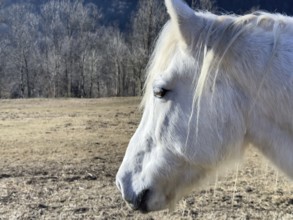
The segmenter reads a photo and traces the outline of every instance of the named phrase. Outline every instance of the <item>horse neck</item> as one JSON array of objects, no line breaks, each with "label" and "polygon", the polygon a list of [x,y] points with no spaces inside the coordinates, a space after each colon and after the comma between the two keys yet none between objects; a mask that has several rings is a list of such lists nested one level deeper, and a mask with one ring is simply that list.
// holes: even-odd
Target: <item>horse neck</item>
[{"label": "horse neck", "polygon": [[[284,62],[282,63],[273,62],[268,71],[258,71],[246,73],[242,78],[245,77],[242,82],[241,86],[245,92],[248,101],[247,110],[247,134],[248,142],[252,143],[257,148],[270,160],[279,168],[292,178],[293,178],[293,121],[292,113],[293,107],[293,98],[292,73],[288,70],[293,69],[293,63],[289,66],[284,66]],[[282,58],[281,54],[277,55]]]},{"label": "horse neck", "polygon": [[251,115],[248,123],[247,132],[247,138],[248,142],[252,143],[260,152],[275,164],[275,165],[292,178],[293,178],[293,156],[292,158],[293,150],[293,133],[289,128],[278,123],[273,119],[264,114],[260,111],[254,111]]},{"label": "horse neck", "polygon": [[[257,148],[278,167],[293,179],[293,119],[292,115],[293,107],[293,50],[287,48],[293,45],[292,37],[293,32],[292,28],[282,29],[275,31],[261,31],[256,24],[255,28],[248,31],[241,32],[241,37],[236,36],[230,47],[221,64],[219,71],[218,77],[230,78],[227,81],[236,83],[234,86],[244,99],[239,101],[246,119],[247,132],[246,135],[246,141],[253,144]],[[214,50],[216,54],[220,57],[225,48],[219,47]],[[226,40],[220,41],[217,42],[219,46],[225,45]],[[222,30],[229,30],[225,26],[225,22]],[[225,37],[227,31],[223,31]],[[214,39],[211,36],[211,43]],[[273,43],[269,40],[273,38]],[[219,33],[214,35],[218,37]],[[228,18],[233,20],[234,18]]]}]

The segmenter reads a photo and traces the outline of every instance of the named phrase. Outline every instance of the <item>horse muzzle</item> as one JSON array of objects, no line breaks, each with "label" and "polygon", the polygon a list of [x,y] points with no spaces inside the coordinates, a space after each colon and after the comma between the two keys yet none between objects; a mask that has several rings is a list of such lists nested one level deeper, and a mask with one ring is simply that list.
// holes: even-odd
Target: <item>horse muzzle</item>
[{"label": "horse muzzle", "polygon": [[120,181],[119,178],[116,178],[116,183],[117,187],[121,193],[124,200],[126,201],[130,208],[136,211],[140,211],[141,213],[145,213],[149,212],[148,207],[148,200],[150,199],[151,191],[150,189],[144,189],[140,192],[138,193],[134,193],[132,189],[128,186],[127,186]]}]

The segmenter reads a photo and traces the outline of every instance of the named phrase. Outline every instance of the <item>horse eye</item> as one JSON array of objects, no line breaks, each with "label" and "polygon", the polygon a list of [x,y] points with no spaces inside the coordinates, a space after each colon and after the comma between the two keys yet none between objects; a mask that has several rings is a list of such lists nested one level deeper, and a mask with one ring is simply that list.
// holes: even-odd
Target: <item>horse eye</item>
[{"label": "horse eye", "polygon": [[168,91],[169,90],[167,90],[163,88],[157,88],[159,89],[154,89],[154,96],[158,98],[163,98],[165,96]]}]

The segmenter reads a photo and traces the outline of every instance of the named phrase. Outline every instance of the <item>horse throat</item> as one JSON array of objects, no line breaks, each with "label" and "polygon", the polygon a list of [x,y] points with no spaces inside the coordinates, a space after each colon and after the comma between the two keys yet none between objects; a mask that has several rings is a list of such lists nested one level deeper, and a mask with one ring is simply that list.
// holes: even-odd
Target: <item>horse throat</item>
[{"label": "horse throat", "polygon": [[[292,131],[293,126],[290,122],[290,113],[288,116],[288,122],[284,123],[279,122],[276,118],[266,115],[261,111],[257,111],[257,106],[256,109],[251,115],[248,124],[247,135],[248,141],[254,146],[267,158],[272,162],[281,170],[291,178],[293,179],[293,129]],[[277,103],[275,106],[278,107]]]}]

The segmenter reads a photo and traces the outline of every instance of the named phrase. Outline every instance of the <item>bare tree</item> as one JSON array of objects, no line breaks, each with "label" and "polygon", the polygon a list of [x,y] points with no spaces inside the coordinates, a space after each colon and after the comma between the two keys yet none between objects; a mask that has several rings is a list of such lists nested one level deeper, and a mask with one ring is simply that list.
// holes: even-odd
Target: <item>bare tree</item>
[{"label": "bare tree", "polygon": [[[52,0],[36,5],[21,2],[11,3],[6,0],[5,4],[0,0],[0,97],[89,97],[112,96],[141,95],[145,79],[144,71],[152,51],[155,40],[161,28],[168,18],[162,0],[139,0],[137,8],[132,17],[130,32],[124,33],[117,26],[103,27],[98,24],[102,14],[94,4],[87,4],[82,0]],[[200,0],[201,4],[207,4],[208,0]]]},{"label": "bare tree", "polygon": [[127,63],[126,57],[129,55],[127,45],[126,47],[125,41],[121,33],[117,29],[113,31],[112,36],[110,39],[109,49],[111,52],[111,56],[113,57],[113,61],[115,69],[114,72],[115,72],[116,84],[116,96],[120,96],[124,95],[124,86],[126,78],[125,68],[123,67],[128,64]]},{"label": "bare tree", "polygon": [[4,95],[5,87],[4,89],[5,83],[4,81],[5,77],[6,62],[6,58],[5,54],[6,48],[5,48],[7,44],[3,39],[0,39],[0,97],[1,99]]},{"label": "bare tree", "polygon": [[9,59],[11,69],[13,66],[15,74],[17,72],[17,80],[19,87],[19,95],[22,97],[32,97],[33,93],[34,83],[34,76],[31,71],[36,63],[34,61],[34,57],[36,49],[36,34],[38,26],[39,21],[37,16],[32,12],[32,5],[26,4],[22,4],[20,5],[14,5],[7,11],[10,18],[8,22],[11,31],[10,36],[11,44]]},{"label": "bare tree", "polygon": [[99,62],[101,62],[102,58],[101,54],[96,50],[96,49],[92,48],[86,51],[85,52],[85,59],[84,72],[86,77],[85,80],[85,84],[87,85],[88,91],[87,93],[89,98],[98,97],[100,96],[100,89],[99,85],[100,71],[98,70],[99,66]]},{"label": "bare tree", "polygon": [[137,12],[133,15],[132,22],[132,32],[130,36],[131,50],[132,57],[131,57],[134,75],[138,83],[139,94],[142,91],[144,83],[144,72],[146,65],[151,53],[153,45],[158,34],[163,25],[166,21],[168,17],[163,4],[163,1],[157,0],[140,0],[138,6]]},{"label": "bare tree", "polygon": [[89,41],[88,35],[95,32],[97,27],[97,21],[101,15],[95,6],[91,4],[84,6],[83,2],[78,0],[72,1],[68,0],[60,1],[54,0],[47,3],[42,7],[43,23],[44,27],[45,39],[47,45],[46,58],[52,62],[48,62],[48,69],[52,76],[50,77],[52,87],[53,85],[54,96],[78,96],[82,97],[86,96],[84,68],[86,50],[88,49]]}]

